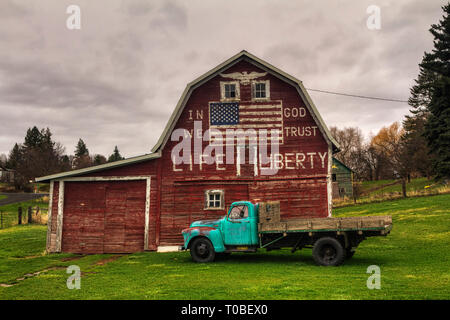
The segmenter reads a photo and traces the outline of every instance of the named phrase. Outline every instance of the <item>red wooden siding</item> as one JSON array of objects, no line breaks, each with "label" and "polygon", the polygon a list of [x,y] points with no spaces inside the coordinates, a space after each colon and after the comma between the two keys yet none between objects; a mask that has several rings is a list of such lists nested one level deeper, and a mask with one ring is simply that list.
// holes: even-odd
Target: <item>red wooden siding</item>
[{"label": "red wooden siding", "polygon": [[144,247],[145,191],[145,181],[110,181],[106,182],[65,182],[65,193],[62,241],[62,251],[78,253],[118,253],[142,251]]}]

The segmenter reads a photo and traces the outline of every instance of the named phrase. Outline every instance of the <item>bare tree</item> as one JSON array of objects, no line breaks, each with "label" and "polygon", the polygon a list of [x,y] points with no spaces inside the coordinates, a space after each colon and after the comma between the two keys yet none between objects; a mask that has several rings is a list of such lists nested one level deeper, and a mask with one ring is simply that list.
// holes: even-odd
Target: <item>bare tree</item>
[{"label": "bare tree", "polygon": [[411,173],[412,163],[405,145],[403,137],[405,132],[398,122],[395,122],[388,127],[384,127],[379,131],[377,135],[372,138],[371,142],[371,146],[375,149],[378,154],[383,155],[394,172],[402,181],[402,192],[404,197],[406,197],[406,181]]}]

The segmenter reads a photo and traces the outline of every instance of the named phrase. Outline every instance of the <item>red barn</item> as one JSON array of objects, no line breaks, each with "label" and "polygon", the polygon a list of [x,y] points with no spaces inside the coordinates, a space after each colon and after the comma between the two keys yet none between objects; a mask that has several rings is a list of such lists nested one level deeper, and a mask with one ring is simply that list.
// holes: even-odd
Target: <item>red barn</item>
[{"label": "red barn", "polygon": [[[150,154],[106,164],[38,178],[39,182],[50,182],[50,197],[47,250],[51,252],[100,253],[118,253],[150,250],[182,244],[181,230],[195,220],[225,216],[227,206],[234,201],[243,200],[261,201],[281,200],[281,217],[326,217],[331,215],[331,175],[332,155],[338,148],[307,92],[300,81],[245,51],[244,50],[187,85],[160,138]],[[257,136],[249,135],[240,140],[226,133],[239,132],[256,132]],[[262,141],[269,141],[265,158],[261,156]],[[209,140],[213,141],[218,148],[211,151]],[[272,130],[264,139],[264,130]]]}]

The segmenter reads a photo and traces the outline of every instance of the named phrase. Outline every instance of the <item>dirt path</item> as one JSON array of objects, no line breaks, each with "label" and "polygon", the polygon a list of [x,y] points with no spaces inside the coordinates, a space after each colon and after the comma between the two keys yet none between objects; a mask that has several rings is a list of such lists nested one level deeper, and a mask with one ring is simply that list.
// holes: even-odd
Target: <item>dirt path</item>
[{"label": "dirt path", "polygon": [[27,201],[43,197],[49,194],[45,193],[0,193],[0,195],[6,196],[6,198],[0,199],[0,206],[8,204],[16,203],[20,202]]},{"label": "dirt path", "polygon": [[389,186],[396,185],[401,183],[401,180],[397,180],[397,181],[390,183],[382,185],[375,187],[372,188],[365,191],[360,195],[363,196],[364,196],[369,194],[373,192],[384,188]]}]

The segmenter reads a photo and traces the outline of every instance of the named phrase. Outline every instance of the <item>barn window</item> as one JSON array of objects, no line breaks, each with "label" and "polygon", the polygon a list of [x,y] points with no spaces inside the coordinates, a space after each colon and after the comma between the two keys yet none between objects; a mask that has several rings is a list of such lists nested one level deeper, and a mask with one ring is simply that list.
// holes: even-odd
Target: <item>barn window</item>
[{"label": "barn window", "polygon": [[222,190],[207,190],[205,193],[205,209],[212,210],[210,209],[214,210],[215,209],[220,210],[224,209],[224,191]]},{"label": "barn window", "polygon": [[225,84],[225,98],[235,98],[236,96],[236,85],[234,84]]},{"label": "barn window", "polygon": [[256,100],[266,100],[270,98],[270,91],[269,86],[270,88],[269,80],[264,80],[266,81],[253,81],[252,86],[253,98]]},{"label": "barn window", "polygon": [[333,182],[337,181],[337,179],[336,174],[332,174],[332,180]]},{"label": "barn window", "polygon": [[235,81],[236,82],[221,82],[221,100],[226,101],[234,100],[238,100],[240,99],[240,95],[239,82]]}]

